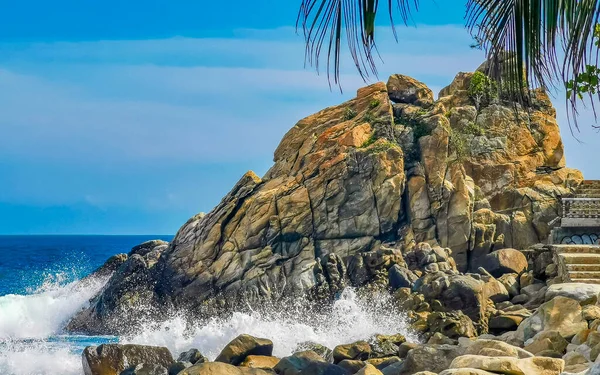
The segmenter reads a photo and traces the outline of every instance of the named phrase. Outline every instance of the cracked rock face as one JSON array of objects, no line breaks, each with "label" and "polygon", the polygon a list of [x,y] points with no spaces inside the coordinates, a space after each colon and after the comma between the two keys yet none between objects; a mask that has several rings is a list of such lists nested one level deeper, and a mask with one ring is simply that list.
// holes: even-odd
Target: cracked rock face
[{"label": "cracked rock face", "polygon": [[[179,308],[200,309],[211,304],[222,305],[238,300],[254,303],[289,296],[307,295],[313,298],[329,298],[349,283],[358,286],[374,280],[388,282],[388,269],[400,266],[415,271],[436,272],[443,269],[467,271],[472,263],[494,250],[508,247],[522,249],[534,243],[545,241],[558,214],[558,197],[571,191],[583,179],[580,172],[565,167],[564,153],[554,110],[545,94],[536,92],[532,108],[514,110],[514,103],[496,102],[476,108],[467,94],[471,73],[460,73],[452,84],[440,92],[441,98],[434,102],[426,86],[411,78],[395,74],[388,85],[379,83],[360,89],[355,99],[323,110],[298,122],[285,136],[275,152],[273,166],[262,179],[249,171],[209,214],[192,218],[182,226],[171,243],[144,267],[124,267],[114,274],[131,279],[125,272],[144,272],[145,292],[133,299],[131,289],[115,287],[122,284],[113,276],[106,289],[112,294],[97,296],[90,308],[80,314],[77,326],[84,331],[107,326],[98,312],[111,308],[126,294],[128,301]],[[404,262],[403,254],[415,254],[416,244],[427,242],[433,247],[428,260]],[[419,269],[421,263],[432,269]]]}]

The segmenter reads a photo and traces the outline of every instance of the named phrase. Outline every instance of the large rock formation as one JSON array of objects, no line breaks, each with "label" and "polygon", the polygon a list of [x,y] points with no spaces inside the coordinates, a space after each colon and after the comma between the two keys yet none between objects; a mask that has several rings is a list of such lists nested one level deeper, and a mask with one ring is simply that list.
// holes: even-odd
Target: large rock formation
[{"label": "large rock formation", "polygon": [[[389,269],[398,265],[416,272],[467,271],[494,250],[505,248],[523,249],[532,244],[545,241],[558,217],[558,197],[571,192],[582,180],[581,172],[566,168],[563,147],[553,107],[545,93],[535,92],[528,108],[498,99],[475,103],[470,85],[472,73],[460,73],[435,102],[427,86],[408,77],[394,75],[388,84],[378,83],[358,90],[356,98],[303,119],[286,134],[275,152],[274,165],[262,179],[249,171],[210,213],[190,219],[179,231],[168,247],[130,256],[91,305],[69,324],[70,330],[97,331],[120,331],[124,319],[114,320],[115,311],[125,312],[137,306],[185,307],[193,311],[225,306],[240,300],[251,302],[305,294],[312,298],[330,298],[348,283],[357,286],[380,282],[387,286]],[[394,283],[412,283],[417,276],[399,272],[394,268]],[[429,243],[428,250],[416,245],[423,242]]]}]

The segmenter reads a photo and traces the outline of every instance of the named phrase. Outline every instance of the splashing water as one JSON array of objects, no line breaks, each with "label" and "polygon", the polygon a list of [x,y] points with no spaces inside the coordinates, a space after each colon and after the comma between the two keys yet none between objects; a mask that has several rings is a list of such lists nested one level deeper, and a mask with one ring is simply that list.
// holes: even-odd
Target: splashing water
[{"label": "splashing water", "polygon": [[214,359],[225,345],[239,335],[244,333],[270,339],[274,342],[274,355],[280,357],[292,354],[300,342],[311,341],[333,348],[338,345],[371,338],[374,334],[390,334],[403,333],[410,342],[417,342],[418,338],[409,329],[404,315],[393,308],[390,295],[384,293],[366,301],[358,298],[353,289],[346,289],[332,307],[325,312],[317,313],[301,305],[297,306],[282,305],[280,310],[266,312],[235,313],[224,319],[216,318],[189,326],[182,317],[176,317],[131,337],[124,338],[120,341],[127,343],[141,343],[168,347],[175,355],[191,348],[197,348],[210,359]]},{"label": "splashing water", "polygon": [[17,295],[11,294],[0,297],[0,340],[7,339],[44,338],[59,332],[66,320],[88,303],[89,299],[95,295],[105,283],[106,279],[99,280],[95,279],[87,279],[81,282],[72,282],[62,286],[67,278],[61,274],[47,276],[40,288],[30,295]]},{"label": "splashing water", "polygon": [[274,343],[274,355],[281,357],[292,354],[300,342],[313,341],[332,348],[339,344],[370,338],[375,334],[390,334],[403,333],[410,341],[417,342],[417,337],[408,330],[404,315],[395,309],[388,294],[383,294],[363,300],[351,289],[346,289],[332,306],[317,312],[303,303],[281,303],[266,311],[237,312],[224,317],[219,317],[190,324],[181,314],[163,322],[148,324],[145,329],[131,336],[118,338],[61,335],[62,326],[101,289],[106,280],[87,279],[77,282],[66,283],[60,274],[48,278],[33,294],[0,296],[0,375],[78,375],[82,373],[81,353],[85,346],[111,342],[131,343],[169,347],[174,356],[191,348],[196,348],[213,360],[228,342],[242,333],[271,339]]},{"label": "splashing water", "polygon": [[11,294],[0,297],[0,375],[73,375],[82,373],[80,353],[85,345],[108,340],[104,337],[89,343],[86,339],[80,339],[75,336],[57,336],[66,321],[88,303],[89,299],[101,289],[106,280],[91,279],[67,283],[69,276],[61,273],[47,275],[39,288],[28,295],[19,295]]}]

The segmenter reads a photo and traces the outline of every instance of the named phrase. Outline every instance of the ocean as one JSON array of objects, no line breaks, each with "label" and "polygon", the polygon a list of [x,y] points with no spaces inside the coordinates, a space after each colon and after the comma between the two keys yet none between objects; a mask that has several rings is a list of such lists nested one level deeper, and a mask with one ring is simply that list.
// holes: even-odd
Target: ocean
[{"label": "ocean", "polygon": [[83,286],[78,280],[88,275],[112,255],[129,252],[130,248],[149,239],[171,240],[172,236],[0,236],[0,375],[81,375],[82,371],[81,353],[86,346],[107,343],[132,343],[165,346],[176,356],[183,351],[195,347],[212,360],[228,342],[243,333],[271,339],[274,343],[274,355],[283,356],[293,353],[299,343],[306,341],[314,341],[332,348],[337,345],[371,337],[375,334],[388,334],[403,333],[413,340],[418,340],[407,329],[405,317],[390,307],[388,295],[367,302],[360,300],[352,289],[346,289],[330,310],[320,315],[305,313],[297,306],[284,306],[268,314],[255,312],[234,313],[226,318],[218,317],[191,325],[176,314],[166,321],[156,322],[129,337],[68,335],[63,330],[64,325],[75,313],[88,304],[90,299],[101,289],[107,280],[95,280]]}]

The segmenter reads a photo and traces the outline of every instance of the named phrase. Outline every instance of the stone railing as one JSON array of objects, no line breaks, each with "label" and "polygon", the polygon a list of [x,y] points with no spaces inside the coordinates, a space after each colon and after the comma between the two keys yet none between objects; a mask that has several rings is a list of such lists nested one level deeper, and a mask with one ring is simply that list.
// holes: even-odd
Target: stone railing
[{"label": "stone railing", "polygon": [[576,197],[572,198],[562,198],[562,216],[561,227],[577,227],[596,226],[600,225],[600,198],[583,198]]}]

